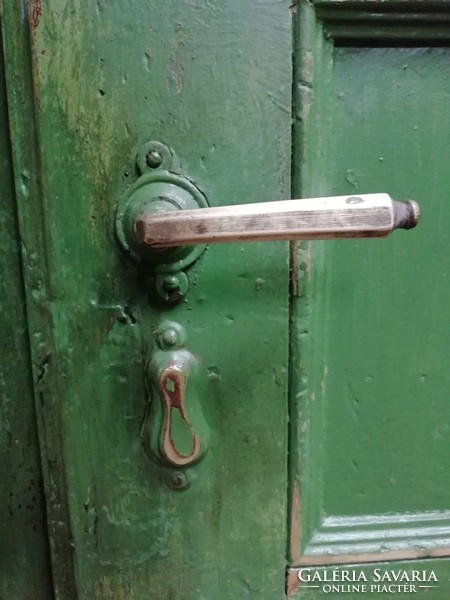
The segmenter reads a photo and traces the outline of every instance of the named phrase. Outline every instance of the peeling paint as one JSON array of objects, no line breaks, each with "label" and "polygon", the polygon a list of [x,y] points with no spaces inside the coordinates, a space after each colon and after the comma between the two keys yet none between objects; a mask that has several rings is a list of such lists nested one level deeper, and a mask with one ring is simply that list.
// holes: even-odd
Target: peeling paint
[{"label": "peeling paint", "polygon": [[300,552],[302,530],[301,523],[301,499],[299,481],[295,481],[292,497],[291,514],[290,548],[291,554],[291,562],[297,562]]},{"label": "peeling paint", "polygon": [[324,368],[323,375],[322,379],[320,383],[321,394],[324,395],[325,393],[326,385],[326,381],[328,373],[328,365],[325,365]]},{"label": "peeling paint", "polygon": [[177,40],[175,53],[171,61],[169,72],[169,79],[175,83],[176,90],[177,94],[181,94],[184,86],[184,71],[183,58],[185,54],[184,32],[182,24],[178,23],[176,27]]},{"label": "peeling paint", "polygon": [[296,593],[299,586],[299,580],[298,576],[297,571],[293,569],[289,569],[287,573],[287,577],[286,584],[287,589],[286,590],[287,598],[293,598]]},{"label": "peeling paint", "polygon": [[163,451],[167,458],[172,464],[181,466],[187,464],[196,460],[201,450],[199,437],[197,433],[192,432],[192,441],[193,445],[192,450],[188,455],[182,454],[178,449],[173,438],[172,427],[172,410],[178,410],[183,422],[192,430],[192,426],[186,414],[185,397],[186,377],[182,370],[175,366],[171,366],[163,371],[160,378],[160,391],[166,403],[166,421],[164,426],[163,441]]},{"label": "peeling paint", "polygon": [[32,29],[37,29],[41,15],[42,15],[42,7],[41,0],[32,0],[30,6],[30,22]]}]

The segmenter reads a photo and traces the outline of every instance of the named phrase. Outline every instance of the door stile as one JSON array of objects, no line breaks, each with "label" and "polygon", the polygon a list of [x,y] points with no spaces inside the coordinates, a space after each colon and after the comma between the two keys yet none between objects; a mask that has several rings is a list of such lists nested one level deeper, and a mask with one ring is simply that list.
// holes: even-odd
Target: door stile
[{"label": "door stile", "polygon": [[35,107],[34,86],[31,66],[30,17],[35,9],[18,0],[14,2],[5,2],[2,7],[2,23],[8,103],[19,231],[22,244],[22,268],[24,283],[34,389],[35,406],[45,495],[54,592],[56,600],[74,600],[77,596],[73,571],[72,548],[64,464],[63,439],[57,357],[55,350],[50,304],[52,296],[48,256],[46,222],[46,209],[40,173],[40,152]]},{"label": "door stile", "polygon": [[[323,258],[324,241],[292,242],[291,253],[290,342],[289,441],[289,498],[290,540],[288,554],[291,565],[299,560],[303,548],[302,539],[309,537],[311,528],[321,522],[321,508],[319,502],[307,503],[302,502],[302,489],[308,489],[308,497],[320,498],[321,481],[315,477],[315,464],[320,463],[321,447],[311,447],[312,435],[319,436],[323,426],[320,409],[314,398],[306,397],[309,390],[308,381],[313,365],[310,357],[314,355],[314,339],[311,333],[313,316],[312,305],[317,294],[326,294],[326,290],[319,286],[317,278],[311,277],[312,263],[312,244],[314,244],[314,268],[320,269]],[[332,66],[332,44],[324,35],[322,24],[317,20],[315,7],[306,0],[298,3],[294,20],[293,79],[294,83],[293,112],[292,197],[326,196],[329,192],[326,175],[328,171],[330,158],[325,150],[332,123],[332,113],[326,110]]]}]

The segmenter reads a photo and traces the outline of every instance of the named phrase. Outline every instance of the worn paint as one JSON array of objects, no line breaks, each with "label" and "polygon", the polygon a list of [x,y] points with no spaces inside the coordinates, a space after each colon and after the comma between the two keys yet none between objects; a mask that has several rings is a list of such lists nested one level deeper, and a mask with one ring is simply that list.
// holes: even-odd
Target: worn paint
[{"label": "worn paint", "polygon": [[[200,440],[198,434],[192,431],[192,426],[186,413],[185,396],[185,390],[187,383],[187,378],[184,372],[177,365],[167,367],[162,371],[159,382],[160,393],[164,400],[166,405],[165,416],[165,422],[163,425],[163,432],[162,453],[170,464],[176,466],[185,466],[194,462],[198,459],[201,449]],[[185,454],[177,448],[172,429],[172,411],[177,409],[183,421],[189,428],[192,432],[192,450],[189,454]]]},{"label": "worn paint", "polygon": [[293,569],[288,569],[287,573],[286,582],[286,595],[288,599],[295,597],[295,595],[300,586],[300,583],[297,570]]},{"label": "worn paint", "polygon": [[30,23],[32,28],[35,29],[39,26],[39,20],[42,14],[42,7],[41,0],[30,0]]},{"label": "worn paint", "polygon": [[52,600],[52,588],[45,508],[33,393],[33,378],[44,385],[48,370],[48,357],[40,360],[40,366],[33,375],[29,358],[29,342],[24,290],[22,285],[21,244],[14,187],[14,177],[9,135],[8,106],[6,95],[3,47],[0,34],[0,222],[1,229],[0,244],[1,259],[0,264],[0,328],[2,339],[0,350],[0,449],[1,463],[0,494],[0,554],[1,558],[0,597],[10,600],[31,600],[37,597],[43,600]]},{"label": "worn paint", "polygon": [[291,513],[290,517],[291,521],[290,534],[290,563],[295,565],[299,558],[299,549],[301,545],[301,499],[299,482],[295,480],[291,502]]},{"label": "worn paint", "polygon": [[[24,16],[22,3],[10,2],[2,5],[2,23],[5,54],[5,65],[9,110],[9,129],[11,133],[13,165],[15,176],[15,188],[22,260],[23,276],[27,309],[27,328],[31,352],[37,426],[40,443],[46,510],[51,504],[55,509],[46,512],[51,554],[58,557],[58,561],[52,563],[52,581],[56,597],[74,597],[74,580],[71,566],[72,554],[71,534],[67,506],[67,488],[63,467],[63,454],[62,432],[60,428],[54,428],[49,436],[43,412],[52,424],[60,422],[61,412],[60,396],[58,386],[63,383],[54,379],[53,373],[57,372],[61,375],[61,365],[56,358],[49,286],[48,267],[43,218],[45,212],[42,200],[42,181],[38,174],[40,162],[34,117],[39,102],[35,94],[35,80],[32,76],[33,59],[29,54],[28,24]],[[40,378],[41,366],[50,354],[54,359],[48,365],[49,371],[44,378]]]},{"label": "worn paint", "polygon": [[[46,485],[56,599],[114,600],[127,594],[130,598],[175,597],[241,598],[246,595],[271,600],[284,589],[286,525],[287,244],[223,247],[206,250],[190,275],[193,286],[186,299],[170,309],[149,297],[145,279],[128,266],[113,233],[113,217],[118,199],[136,178],[135,155],[148,139],[164,140],[181,157],[175,170],[186,175],[217,202],[250,202],[289,197],[291,59],[291,35],[289,5],[263,0],[255,7],[237,0],[151,3],[141,0],[130,3],[48,0],[31,37],[34,91],[12,49],[18,35],[25,34],[18,1],[4,4],[3,23],[9,33],[10,77],[15,77],[15,110],[27,127],[15,127],[18,173],[28,169],[27,190],[33,204],[24,199],[18,210],[23,225],[21,239],[27,251],[25,275],[32,353],[36,366],[51,353],[41,404],[37,403]],[[144,453],[139,438],[148,404],[144,373],[145,362],[153,349],[153,329],[168,316],[186,327],[191,353],[202,357],[198,378],[189,377],[186,395],[187,415],[198,431],[190,405],[197,400],[214,441],[204,460],[186,471],[192,485],[181,494],[166,486],[164,469]],[[116,307],[128,306],[140,317],[107,322]],[[24,86],[34,98],[37,120],[34,124],[32,107],[22,101]],[[220,377],[208,378],[208,368],[217,367]],[[20,52],[27,53],[28,41],[21,38]],[[257,277],[266,283],[255,290]],[[198,561],[185,559],[194,555],[203,557]],[[199,431],[201,443],[208,431]]]},{"label": "worn paint", "polygon": [[149,456],[165,467],[187,467],[200,460],[206,451],[208,434],[203,412],[198,396],[197,387],[199,376],[200,360],[185,348],[186,331],[179,323],[165,322],[156,331],[155,338],[157,345],[150,355],[147,375],[150,409],[141,435],[144,447]]}]

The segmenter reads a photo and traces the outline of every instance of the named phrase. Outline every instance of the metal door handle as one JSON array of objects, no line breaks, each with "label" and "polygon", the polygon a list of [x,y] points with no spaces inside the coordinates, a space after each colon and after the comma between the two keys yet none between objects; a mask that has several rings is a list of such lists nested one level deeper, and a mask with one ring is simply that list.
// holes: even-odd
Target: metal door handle
[{"label": "metal door handle", "polygon": [[171,150],[160,142],[150,141],[142,146],[137,157],[137,167],[140,175],[128,189],[119,202],[116,215],[116,231],[119,241],[132,260],[156,274],[156,287],[158,294],[166,300],[177,301],[187,292],[188,278],[184,270],[198,258],[208,243],[272,240],[294,240],[375,237],[382,237],[399,228],[410,229],[418,223],[420,215],[419,205],[412,200],[397,202],[384,193],[290,200],[211,207],[202,192],[186,177],[173,171],[174,156]]},{"label": "metal door handle", "polygon": [[420,215],[418,204],[411,200],[396,202],[386,193],[353,196],[342,196],[281,201],[197,209],[154,212],[144,210],[136,217],[134,229],[137,242],[155,249],[208,243],[274,240],[292,240],[377,237],[386,236],[396,229],[411,229],[418,223]]}]

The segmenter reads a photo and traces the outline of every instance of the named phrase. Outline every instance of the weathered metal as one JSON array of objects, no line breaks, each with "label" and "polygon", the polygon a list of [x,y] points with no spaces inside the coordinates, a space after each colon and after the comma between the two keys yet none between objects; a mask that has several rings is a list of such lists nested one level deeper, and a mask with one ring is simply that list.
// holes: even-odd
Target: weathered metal
[{"label": "weathered metal", "polygon": [[202,458],[207,448],[207,429],[199,402],[196,384],[199,369],[197,359],[185,349],[186,334],[183,327],[175,323],[166,322],[160,326],[155,335],[157,348],[152,351],[147,370],[150,408],[142,434],[143,444],[148,454],[164,466],[182,468],[190,466]]},{"label": "weathered metal", "polygon": [[[146,210],[157,213],[207,207],[206,198],[188,177],[176,172],[176,160],[171,149],[158,141],[150,141],[140,147],[136,162],[140,175],[121,197],[117,205],[115,222],[117,238],[122,248],[134,263],[157,273],[176,273],[191,266],[205,249],[205,244],[192,247],[173,248],[156,253],[141,246],[135,234],[135,224],[141,212]],[[164,297],[166,291],[158,289],[158,293]]]},{"label": "weathered metal", "polygon": [[153,211],[148,203],[137,216],[135,224],[135,235],[139,244],[157,249],[197,244],[252,241],[269,241],[380,237],[388,236],[395,229],[411,229],[418,223],[420,215],[418,204],[412,201],[396,202],[386,194],[368,194],[355,196],[326,197],[207,208],[190,210],[179,210],[168,212]]}]

